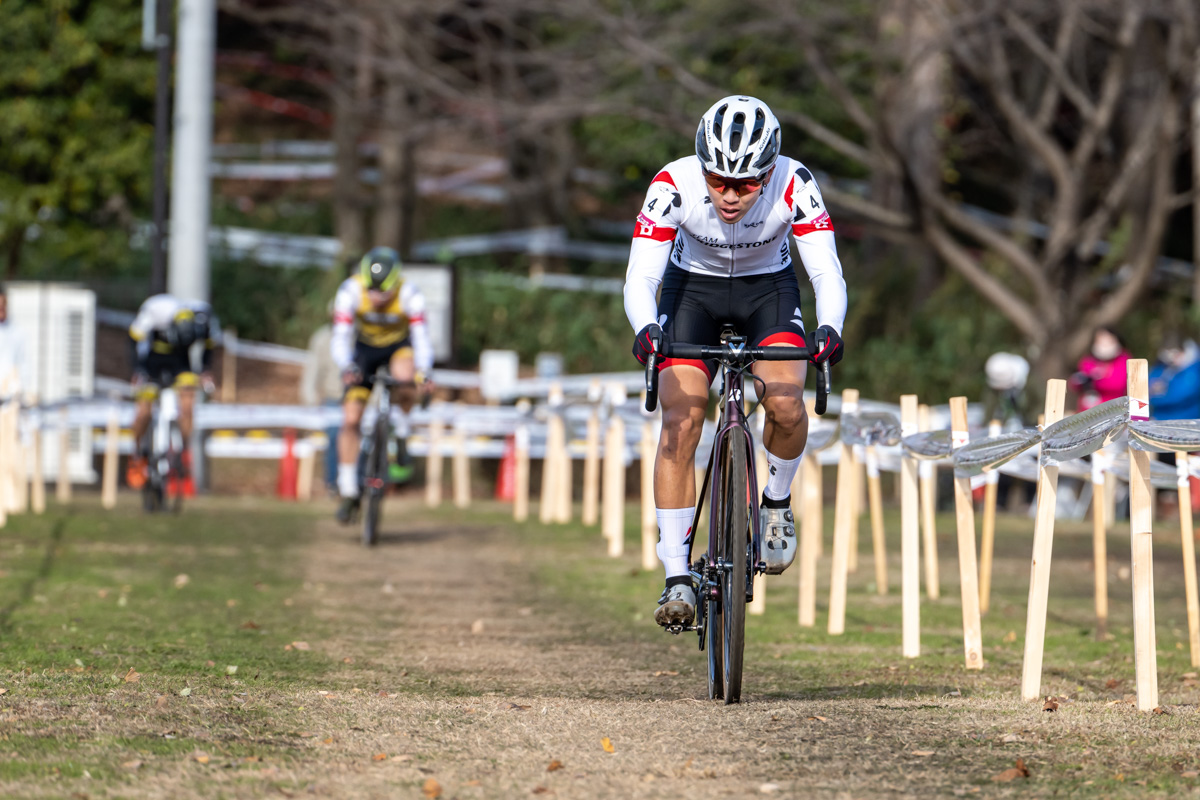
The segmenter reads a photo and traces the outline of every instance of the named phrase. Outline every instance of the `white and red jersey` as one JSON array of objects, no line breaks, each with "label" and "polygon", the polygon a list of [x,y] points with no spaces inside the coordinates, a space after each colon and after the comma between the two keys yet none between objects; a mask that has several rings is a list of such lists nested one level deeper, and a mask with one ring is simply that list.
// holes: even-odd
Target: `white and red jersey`
[{"label": "white and red jersey", "polygon": [[841,334],[847,306],[846,288],[836,250],[832,223],[811,172],[796,160],[780,156],[756,203],[741,220],[731,225],[720,220],[713,207],[699,160],[693,155],[670,163],[654,177],[636,222],[624,290],[625,311],[636,332],[657,319],[657,294],[668,262],[681,269],[703,275],[736,278],[793,268],[788,238],[791,234],[815,293],[818,325],[829,325]]}]

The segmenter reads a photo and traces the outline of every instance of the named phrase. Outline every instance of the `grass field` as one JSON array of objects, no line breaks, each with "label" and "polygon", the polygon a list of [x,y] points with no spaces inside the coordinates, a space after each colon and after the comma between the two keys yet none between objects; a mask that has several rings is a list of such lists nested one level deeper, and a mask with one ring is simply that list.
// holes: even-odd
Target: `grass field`
[{"label": "grass field", "polygon": [[[1059,522],[1055,546],[1043,692],[1060,704],[1052,713],[1018,699],[1033,523],[1021,517],[1000,518],[992,610],[984,619],[985,670],[964,670],[952,519],[940,518],[941,600],[922,599],[922,657],[900,657],[898,518],[888,516],[891,594],[875,596],[865,521],[859,571],[852,576],[845,636],[824,633],[828,575],[819,580],[817,628],[797,627],[795,572],[770,580],[766,615],[749,618],[743,706],[729,709],[703,701],[705,663],[692,635],[669,637],[649,619],[662,576],[637,568],[636,509],[629,507],[627,558],[606,559],[598,531],[578,526],[512,526],[505,507],[488,504],[470,512],[428,511],[410,501],[390,500],[383,544],[371,552],[325,520],[329,507],[206,497],[179,517],[143,515],[130,497],[115,512],[102,512],[88,499],[40,517],[12,517],[0,533],[0,797],[249,797],[303,794],[333,797],[504,797],[546,793],[577,797],[742,796],[762,791],[783,796],[1200,796],[1200,682],[1189,660],[1177,527],[1164,526],[1155,543],[1161,715],[1135,711],[1127,527],[1116,526],[1109,537],[1111,606],[1108,637],[1097,641],[1092,610],[1090,527]],[[596,737],[571,741],[583,719],[606,719],[618,752],[606,761]],[[542,709],[540,734],[508,707]],[[542,749],[572,767],[547,775]]]}]

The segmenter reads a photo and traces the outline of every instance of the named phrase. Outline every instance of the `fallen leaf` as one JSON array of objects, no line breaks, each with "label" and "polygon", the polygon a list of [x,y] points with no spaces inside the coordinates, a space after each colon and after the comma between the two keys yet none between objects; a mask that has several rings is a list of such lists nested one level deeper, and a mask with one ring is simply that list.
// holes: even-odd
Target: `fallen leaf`
[{"label": "fallen leaf", "polygon": [[1152,713],[1156,715],[1167,715],[1170,713],[1164,708],[1159,706],[1152,709]]},{"label": "fallen leaf", "polygon": [[6,694],[8,692],[7,688],[0,688],[0,695]]},{"label": "fallen leaf", "polygon": [[347,658],[343,658],[342,662],[345,664],[354,664],[356,660],[352,657],[345,657]]},{"label": "fallen leaf", "polygon": [[138,673],[131,667],[124,677],[124,683],[133,683],[138,682],[141,676],[140,673]]},{"label": "fallen leaf", "polygon": [[210,762],[210,756],[206,753],[201,752],[193,753],[193,759],[199,763],[206,764]]},{"label": "fallen leaf", "polygon": [[759,792],[763,794],[768,794],[780,791],[782,787],[778,784],[774,783],[765,783],[759,786]]},{"label": "fallen leaf", "polygon": [[538,785],[532,790],[532,794],[538,795],[543,794],[548,794],[553,793],[553,791],[543,786]]},{"label": "fallen leaf", "polygon": [[936,751],[919,750],[910,751],[912,755],[921,757],[925,757],[934,755]]},{"label": "fallen leaf", "polygon": [[423,788],[423,793],[428,798],[439,798],[442,792],[442,788],[436,779],[430,778],[425,781]]},{"label": "fallen leaf", "polygon": [[1011,733],[1002,737],[1001,742],[1004,744],[1014,743],[1018,743],[1023,741],[1019,734]]},{"label": "fallen leaf", "polygon": [[481,634],[484,630],[484,621],[481,619],[477,619],[472,623],[471,628],[471,634]]},{"label": "fallen leaf", "polygon": [[372,761],[383,761],[388,758],[387,754],[383,753],[378,753],[372,756]]},{"label": "fallen leaf", "polygon": [[531,707],[528,705],[523,705],[511,702],[507,702],[509,703],[502,704],[502,708],[509,710],[525,710]]},{"label": "fallen leaf", "polygon": [[679,672],[674,670],[661,670],[653,672],[653,677],[674,676],[679,675]]},{"label": "fallen leaf", "polygon": [[992,782],[1008,782],[1020,778],[1027,778],[1031,775],[1022,758],[1016,760],[1015,766],[1004,771],[992,778]]},{"label": "fallen leaf", "polygon": [[601,741],[602,749],[607,753],[614,753],[615,749],[609,737],[604,737]]},{"label": "fallen leaf", "polygon": [[1107,689],[1115,689],[1120,686],[1120,682],[1116,679],[1108,679],[1105,685]]},{"label": "fallen leaf", "polygon": [[468,787],[481,786],[481,781],[477,779],[473,779],[462,784],[463,786]]},{"label": "fallen leaf", "polygon": [[191,687],[185,687],[179,691],[179,695],[185,697],[190,696],[191,692]]},{"label": "fallen leaf", "polygon": [[563,763],[556,759],[551,761],[547,768],[547,771],[550,772],[556,771],[563,768]]},{"label": "fallen leaf", "polygon": [[226,602],[227,607],[230,608],[236,607],[240,603],[235,599],[228,599]]},{"label": "fallen leaf", "polygon": [[1185,771],[1180,773],[1180,776],[1186,778],[1193,778],[1200,777],[1200,772],[1192,770],[1193,771]]},{"label": "fallen leaf", "polygon": [[160,709],[165,708],[167,704],[167,698],[165,695],[161,695],[156,698],[156,707]]},{"label": "fallen leaf", "polygon": [[243,629],[259,629],[260,627],[259,625],[251,620],[248,620],[240,626]]},{"label": "fallen leaf", "polygon": [[182,588],[188,584],[190,580],[189,576],[186,574],[178,574],[174,579],[174,587],[178,589]]},{"label": "fallen leaf", "polygon": [[227,665],[224,672],[228,675],[232,675],[236,674],[238,670],[238,666],[234,665]]},{"label": "fallen leaf", "polygon": [[961,697],[961,690],[956,689],[947,693],[945,696],[954,697]]},{"label": "fallen leaf", "polygon": [[332,737],[328,737],[323,740],[324,745],[325,744],[332,744],[334,740],[333,739]]},{"label": "fallen leaf", "polygon": [[814,715],[809,717],[806,719],[817,721],[826,722],[828,721],[826,717],[819,715]]},{"label": "fallen leaf", "polygon": [[1045,702],[1042,710],[1048,712],[1055,712],[1059,707],[1059,703],[1055,697],[1048,697]]},{"label": "fallen leaf", "polygon": [[215,662],[212,660],[207,660],[206,662],[206,666],[211,667],[215,666]]},{"label": "fallen leaf", "polygon": [[293,649],[303,651],[307,651],[311,649],[310,645],[304,641],[295,641],[291,643]]},{"label": "fallen leaf", "polygon": [[1003,637],[1002,641],[1005,643],[1014,643],[1017,639],[1017,635],[1015,630],[1011,630]]}]

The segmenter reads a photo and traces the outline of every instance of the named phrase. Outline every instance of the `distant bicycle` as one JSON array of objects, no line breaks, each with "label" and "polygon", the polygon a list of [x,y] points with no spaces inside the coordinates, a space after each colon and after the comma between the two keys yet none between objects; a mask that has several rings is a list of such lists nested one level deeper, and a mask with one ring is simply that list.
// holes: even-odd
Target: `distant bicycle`
[{"label": "distant bicycle", "polygon": [[148,512],[165,511],[178,514],[182,509],[184,486],[187,473],[183,458],[185,443],[177,421],[178,413],[178,400],[175,390],[169,387],[160,390],[158,400],[154,406],[150,431],[152,439],[150,452],[146,467],[146,480],[142,487],[143,509]]},{"label": "distant bicycle", "polygon": [[[393,439],[391,388],[414,385],[414,381],[397,381],[382,368],[371,378],[375,415],[370,431],[363,436],[359,458],[360,491],[360,507],[362,518],[362,538],[365,546],[374,546],[378,541],[378,531],[383,499],[390,484],[406,482],[411,474],[412,468],[403,442],[397,441],[396,464],[389,465],[388,443]],[[421,405],[424,409],[429,403],[429,395],[422,395]]]},{"label": "distant bicycle", "polygon": [[[668,342],[660,353],[655,345],[646,362],[646,410],[656,410],[658,398],[658,363],[661,358],[717,360],[722,368],[719,395],[720,415],[705,478],[697,502],[692,528],[699,522],[706,494],[712,493],[707,551],[690,566],[697,599],[697,617],[695,626],[673,625],[665,629],[675,635],[691,629],[698,633],[700,650],[708,650],[708,698],[721,699],[727,704],[740,702],[744,646],[745,607],[753,595],[753,575],[767,569],[761,558],[761,533],[754,501],[760,494],[754,471],[754,441],[744,408],[744,380],[751,367],[757,361],[810,360],[826,346],[819,338],[809,348],[785,347],[747,347],[745,339],[727,328],[718,346]],[[827,360],[817,368],[816,414],[825,412],[830,388],[830,368]]]}]

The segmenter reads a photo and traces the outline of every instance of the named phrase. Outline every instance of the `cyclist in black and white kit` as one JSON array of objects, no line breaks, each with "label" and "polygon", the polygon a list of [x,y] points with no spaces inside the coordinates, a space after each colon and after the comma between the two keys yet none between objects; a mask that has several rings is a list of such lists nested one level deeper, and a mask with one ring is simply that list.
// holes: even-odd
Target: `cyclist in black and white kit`
[{"label": "cyclist in black and white kit", "polygon": [[[779,155],[780,126],[767,105],[752,97],[730,96],[719,101],[704,114],[696,133],[696,153],[668,164],[654,177],[636,222],[624,292],[625,310],[635,332],[634,355],[644,364],[654,338],[717,345],[723,323],[732,323],[752,346],[806,346],[798,283],[789,247],[793,241],[815,292],[818,329],[828,343],[814,360],[837,363],[844,353],[841,332],[846,311],[846,289],[829,216],[811,172],[798,161]],[[655,465],[654,488],[659,535],[658,554],[666,570],[666,586],[654,616],[660,625],[692,623],[696,601],[689,570],[695,500],[694,455],[700,437],[715,363],[667,358],[661,362],[660,395],[664,421]],[[806,361],[756,362],[752,372],[765,383],[766,420],[763,437],[769,468],[760,508],[768,573],[781,574],[795,559],[796,541],[789,491],[807,439],[808,421],[803,401]]]}]

